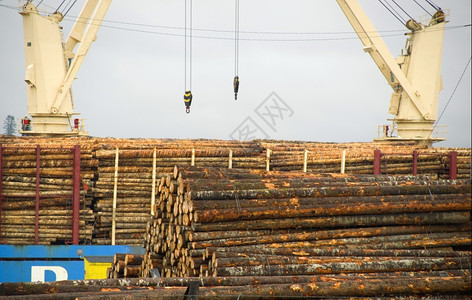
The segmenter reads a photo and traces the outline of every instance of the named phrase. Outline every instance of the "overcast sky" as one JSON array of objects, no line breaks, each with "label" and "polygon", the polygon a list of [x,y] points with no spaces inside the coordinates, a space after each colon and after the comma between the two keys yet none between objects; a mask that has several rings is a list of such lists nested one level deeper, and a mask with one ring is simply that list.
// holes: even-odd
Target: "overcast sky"
[{"label": "overcast sky", "polygon": [[[388,105],[392,91],[369,55],[363,52],[362,45],[335,0],[240,0],[240,49],[239,60],[240,92],[237,102],[233,97],[232,83],[234,74],[234,0],[194,0],[193,8],[192,92],[194,96],[190,115],[186,114],[183,101],[184,87],[184,40],[182,36],[184,23],[184,0],[114,0],[110,7],[96,41],[92,46],[72,86],[76,110],[85,120],[89,135],[103,137],[197,138],[236,139],[245,128],[252,133],[248,137],[327,142],[370,142],[377,134],[377,125],[389,123]],[[471,23],[471,0],[436,0],[432,2],[451,13],[446,27],[442,72],[444,87],[440,94],[439,113],[449,104],[438,125],[448,125],[447,141],[435,146],[471,147],[471,70],[470,65],[455,93],[451,96],[471,56],[471,27],[461,27]],[[19,119],[27,113],[22,19],[18,12],[19,0],[0,0],[1,49],[0,62],[0,122],[10,114]],[[404,27],[377,0],[359,0],[361,5],[396,58],[405,44]],[[79,0],[61,23],[67,36],[85,1]],[[414,18],[425,16],[426,12],[411,0],[396,0]],[[265,115],[264,110],[274,100],[282,111],[278,118]],[[43,0],[39,8],[51,12],[63,1],[57,0]],[[432,8],[423,0],[416,0],[432,13]]]}]

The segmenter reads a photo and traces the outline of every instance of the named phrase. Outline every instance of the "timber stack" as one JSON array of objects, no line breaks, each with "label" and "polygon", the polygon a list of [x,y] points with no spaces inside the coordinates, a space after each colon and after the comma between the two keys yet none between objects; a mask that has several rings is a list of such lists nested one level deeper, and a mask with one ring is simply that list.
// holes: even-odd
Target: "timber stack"
[{"label": "timber stack", "polygon": [[[270,282],[265,288],[273,288],[270,284],[283,283],[266,277],[284,277],[286,290],[294,286],[288,277],[299,276],[307,281],[299,284],[300,291],[308,292],[310,281],[315,277],[323,281],[319,294],[313,289],[309,295],[335,295],[323,293],[348,279],[375,290],[384,284],[396,282],[391,288],[405,291],[409,284],[427,293],[431,285],[425,283],[434,281],[438,285],[437,293],[448,293],[457,282],[455,292],[463,293],[470,292],[471,226],[470,220],[471,198],[470,180],[437,180],[424,176],[381,176],[271,172],[209,168],[182,167],[175,169],[173,175],[168,177],[158,193],[159,199],[154,208],[154,216],[148,224],[144,242],[148,255],[161,255],[163,263],[160,268],[160,274],[165,277],[222,277],[237,281],[236,277],[253,277],[255,282]],[[350,294],[344,290],[343,296],[363,296],[364,294]]]},{"label": "timber stack", "polygon": [[[21,145],[15,144],[3,145],[2,152],[1,224],[0,237],[2,243],[11,244],[63,244],[71,241],[73,222],[72,204],[74,164],[74,145],[70,144],[59,145],[44,143],[40,145]],[[82,147],[80,151],[80,182],[76,183],[80,187],[79,238],[80,243],[90,243],[94,224],[94,215],[91,207],[92,195],[86,191],[92,182],[98,162],[94,157],[92,148]]]},{"label": "timber stack", "polygon": [[[147,252],[140,263],[133,264],[117,258],[109,277],[123,277],[127,264],[126,282],[119,279],[77,283],[68,282],[34,285],[37,290],[22,286],[0,285],[0,295],[15,295],[9,288],[32,293],[58,293],[56,299],[83,297],[121,297],[126,293],[129,299],[147,297],[182,296],[189,282],[196,279],[204,285],[198,293],[202,297],[225,295],[234,300],[241,295],[277,295],[289,297],[323,296],[327,297],[400,296],[448,296],[461,298],[471,293],[470,180],[470,149],[454,149],[448,148],[420,149],[408,144],[355,143],[341,144],[267,141],[237,142],[199,140],[103,139],[91,138],[54,139],[1,137],[2,150],[2,242],[32,244],[32,237],[7,240],[3,234],[15,224],[14,232],[23,232],[8,216],[13,207],[21,207],[19,215],[25,215],[27,210],[35,210],[36,182],[40,183],[40,221],[43,207],[54,214],[64,202],[63,195],[45,194],[57,190],[70,191],[71,166],[64,162],[71,153],[53,153],[53,148],[69,149],[75,145],[81,146],[81,213],[85,216],[92,210],[96,221],[92,234],[90,217],[81,217],[81,243],[110,244],[115,209],[115,243],[144,244]],[[448,154],[452,149],[458,153],[458,180],[447,180]],[[373,150],[383,151],[382,172],[395,175],[372,176]],[[56,233],[54,241],[40,235],[40,243],[62,243],[65,238],[39,221],[39,232]],[[418,176],[412,176],[411,152],[418,150]],[[346,174],[328,174],[340,171],[342,150],[346,150]],[[36,176],[36,145],[40,145],[40,181]],[[128,276],[148,276],[157,269],[163,277],[134,280]],[[59,217],[50,215],[42,219],[68,221],[72,213]],[[23,151],[29,152],[19,157],[14,156]]]},{"label": "timber stack", "polygon": [[[121,253],[116,253],[114,256],[114,260],[111,268],[108,268],[107,273],[107,278],[113,279],[120,278],[134,278],[138,277],[142,274],[142,270],[146,267],[155,268],[153,267],[157,265],[162,264],[162,258],[156,255],[150,255],[146,258],[145,255],[140,255]],[[149,262],[150,266],[146,266]]]},{"label": "timber stack", "polygon": [[372,174],[372,166],[374,162],[374,150],[380,150],[382,154],[382,174],[412,174],[413,168],[412,157],[413,153],[416,149],[418,155],[417,168],[418,173],[437,177],[443,179],[447,179],[450,165],[448,154],[452,151],[457,152],[457,179],[470,179],[471,161],[471,150],[463,148],[422,148],[412,143],[384,143],[380,142],[366,143],[320,143],[312,142],[260,141],[262,148],[269,151],[270,163],[270,170],[283,171],[301,171],[304,167],[308,172],[329,173],[340,172],[344,154],[344,169],[346,173],[365,174]]},{"label": "timber stack", "polygon": [[[80,217],[81,243],[141,245],[151,210],[152,198],[164,184],[168,184],[167,176],[173,169],[173,165],[255,170],[325,172],[341,172],[343,159],[342,154],[345,150],[345,172],[353,174],[372,174],[374,150],[383,152],[381,174],[412,174],[413,167],[411,152],[418,150],[418,174],[445,180],[448,176],[449,160],[446,154],[452,151],[457,151],[457,179],[470,179],[470,149],[440,148],[427,149],[404,143],[326,143],[258,140],[246,141],[150,139],[82,138],[53,138],[0,136],[0,144],[4,147],[2,161],[2,206],[1,231],[2,243],[15,244],[31,244],[34,240],[32,235],[33,221],[36,217],[36,148],[40,145],[39,176],[39,231],[45,239],[39,241],[46,244],[66,242],[70,229],[70,200],[57,196],[65,191],[69,193],[72,183],[72,147],[79,144],[81,151],[81,208]],[[19,222],[19,216],[25,216],[26,226]],[[163,204],[162,199],[156,199],[156,203]],[[116,199],[115,207],[112,199]],[[113,233],[113,219],[115,224]]]},{"label": "timber stack", "polygon": [[255,142],[221,141],[196,140],[192,141],[178,140],[155,140],[153,144],[150,139],[144,146],[138,142],[133,143],[129,139],[121,143],[116,143],[112,146],[106,145],[96,151],[96,156],[99,162],[96,181],[93,191],[95,199],[94,208],[97,218],[93,240],[93,244],[111,244],[113,233],[112,225],[113,215],[113,210],[115,206],[115,244],[130,245],[142,245],[142,235],[146,232],[146,223],[149,219],[153,191],[160,186],[160,182],[164,182],[168,173],[172,172],[175,165],[200,165],[222,167],[228,167],[230,159],[234,168],[264,168],[264,161],[258,155],[260,151]]}]

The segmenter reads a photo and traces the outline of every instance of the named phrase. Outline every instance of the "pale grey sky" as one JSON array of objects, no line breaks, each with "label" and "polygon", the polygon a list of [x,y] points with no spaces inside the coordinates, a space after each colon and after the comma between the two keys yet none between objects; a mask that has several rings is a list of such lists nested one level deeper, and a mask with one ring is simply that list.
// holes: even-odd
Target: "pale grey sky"
[{"label": "pale grey sky", "polygon": [[[234,72],[234,44],[232,40],[234,24],[234,0],[193,0],[193,79],[192,90],[194,97],[190,114],[186,114],[183,101],[184,87],[184,37],[166,34],[183,35],[184,17],[184,0],[141,0],[131,1],[115,0],[111,4],[104,23],[82,66],[72,87],[76,109],[86,120],[87,128],[91,136],[165,138],[206,138],[229,139],[246,125],[259,129],[253,137],[262,138],[332,142],[371,141],[377,135],[377,125],[386,124],[391,115],[387,114],[391,90],[369,55],[365,53],[351,26],[334,0],[240,0],[240,52],[239,59],[240,93],[237,101],[233,100],[232,83]],[[22,20],[17,8],[21,0],[0,0],[1,49],[0,62],[0,119],[1,125],[9,113],[20,119],[27,111]],[[471,55],[471,27],[459,27],[471,23],[471,0],[436,0],[432,2],[450,12],[450,22],[446,25],[442,72],[444,87],[440,95],[439,112],[445,107]],[[438,124],[448,126],[448,140],[435,146],[471,147],[471,70],[470,65]],[[377,0],[358,0],[395,57],[399,54],[405,43],[403,33],[407,31]],[[274,95],[286,105],[283,120],[277,119],[276,123],[265,122],[259,106],[269,97],[268,102]],[[79,0],[63,21],[64,35],[68,35],[74,19],[79,13],[84,1]],[[423,16],[427,13],[411,0],[396,0],[413,17]],[[62,0],[43,0],[39,8],[52,12]],[[288,32],[293,34],[257,34],[244,32]],[[417,0],[432,13],[431,7],[423,0]],[[230,32],[201,31],[196,29],[226,30]],[[298,35],[294,32],[307,32],[315,34]]]}]

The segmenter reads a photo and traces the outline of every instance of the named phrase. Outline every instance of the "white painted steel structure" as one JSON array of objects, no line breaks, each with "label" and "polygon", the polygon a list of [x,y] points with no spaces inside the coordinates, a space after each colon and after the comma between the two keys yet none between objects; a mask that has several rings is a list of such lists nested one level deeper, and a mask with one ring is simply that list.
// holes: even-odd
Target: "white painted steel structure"
[{"label": "white painted steel structure", "polygon": [[436,136],[432,131],[437,117],[439,92],[442,88],[441,68],[445,18],[443,11],[437,11],[426,26],[413,20],[409,20],[406,25],[411,31],[407,35],[406,46],[401,56],[394,58],[373,25],[356,0],[336,0],[363,44],[365,52],[369,53],[376,64],[393,90],[390,102],[389,113],[394,115],[391,131],[396,130],[397,136],[390,136],[387,132],[383,132],[379,140],[400,140],[415,141],[421,144],[431,146],[433,142],[444,140],[445,138]]},{"label": "white painted steel structure", "polygon": [[88,0],[83,8],[66,41],[63,44],[61,28],[59,24],[63,17],[61,13],[57,12],[49,16],[41,16],[36,8],[30,1],[25,5],[20,13],[23,17],[26,69],[25,80],[27,84],[27,91],[28,113],[32,118],[31,130],[19,132],[25,135],[70,136],[87,135],[83,127],[83,120],[81,126],[76,127],[71,118],[75,115],[71,87],[73,81],[92,43],[96,38],[96,34],[112,0]]}]

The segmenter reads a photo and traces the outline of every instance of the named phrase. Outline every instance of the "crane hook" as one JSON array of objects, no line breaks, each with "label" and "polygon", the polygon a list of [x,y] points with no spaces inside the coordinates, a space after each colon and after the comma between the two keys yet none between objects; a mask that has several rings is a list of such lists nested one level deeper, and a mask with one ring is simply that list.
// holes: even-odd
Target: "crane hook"
[{"label": "crane hook", "polygon": [[235,100],[237,100],[238,93],[239,89],[239,76],[235,76],[233,81],[233,85],[234,91]]},{"label": "crane hook", "polygon": [[190,113],[190,108],[192,101],[193,96],[190,90],[186,90],[184,96],[184,103],[186,108],[186,112],[187,114]]}]

